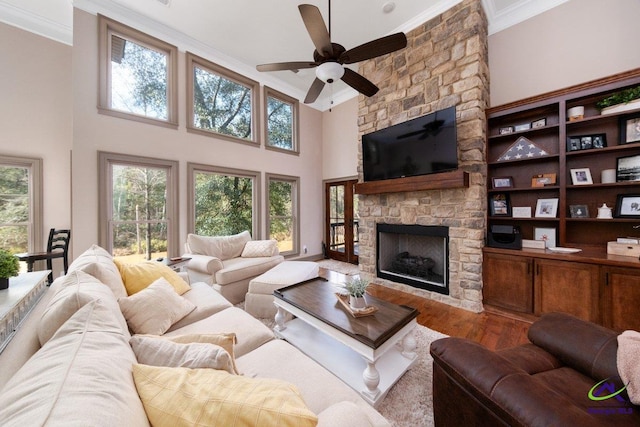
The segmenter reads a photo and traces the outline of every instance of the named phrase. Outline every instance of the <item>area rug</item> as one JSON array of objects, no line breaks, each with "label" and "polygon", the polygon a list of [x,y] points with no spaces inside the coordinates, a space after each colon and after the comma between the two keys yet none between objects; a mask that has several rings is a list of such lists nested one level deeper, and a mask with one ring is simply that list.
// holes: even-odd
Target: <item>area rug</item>
[{"label": "area rug", "polygon": [[357,265],[352,264],[331,259],[324,259],[317,262],[320,267],[330,270],[347,275],[356,275],[360,273],[359,268]]}]

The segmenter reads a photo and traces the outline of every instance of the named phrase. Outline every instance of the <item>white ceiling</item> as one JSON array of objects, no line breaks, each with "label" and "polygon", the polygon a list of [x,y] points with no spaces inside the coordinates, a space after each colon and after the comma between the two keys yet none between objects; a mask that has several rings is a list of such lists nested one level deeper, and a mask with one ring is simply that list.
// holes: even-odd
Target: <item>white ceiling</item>
[{"label": "white ceiling", "polygon": [[[73,0],[0,0],[0,21],[72,45],[73,6],[94,13],[101,13],[177,45],[182,50],[189,50],[302,100],[316,75],[314,69],[300,70],[298,74],[288,71],[257,73],[255,66],[262,63],[311,60],[314,47],[307,33],[296,5],[305,3],[317,5],[328,24],[328,0]],[[407,32],[458,3],[461,0],[393,0],[396,8],[390,13],[383,13],[383,5],[392,0],[331,0],[331,39],[349,49],[377,38],[400,31]],[[569,0],[481,0],[489,20],[489,34],[495,33],[552,8]],[[356,92],[340,81],[326,87],[313,106],[322,110],[328,108],[332,100],[337,104],[356,95]]]}]

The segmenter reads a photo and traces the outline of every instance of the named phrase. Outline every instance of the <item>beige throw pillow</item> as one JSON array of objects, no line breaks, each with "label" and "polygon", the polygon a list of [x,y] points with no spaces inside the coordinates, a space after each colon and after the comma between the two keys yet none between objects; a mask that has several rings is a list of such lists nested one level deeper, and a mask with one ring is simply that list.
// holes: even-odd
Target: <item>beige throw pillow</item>
[{"label": "beige throw pillow", "polygon": [[255,257],[269,257],[278,255],[279,251],[277,245],[277,240],[254,240],[246,243],[241,256],[246,258]]},{"label": "beige throw pillow", "polygon": [[220,346],[214,344],[204,343],[178,343],[158,337],[142,336],[133,336],[130,341],[132,347],[138,362],[145,365],[168,367],[181,367],[195,369],[206,368],[224,370],[232,374],[236,374],[231,356],[227,351]]},{"label": "beige throw pillow", "polygon": [[163,278],[159,278],[146,288],[135,294],[125,298],[119,298],[118,302],[130,329],[137,334],[143,334],[160,335],[167,331],[174,323],[180,320],[196,308],[194,304],[177,294],[172,286]]},{"label": "beige throw pillow", "polygon": [[228,236],[219,236],[213,237],[188,234],[187,239],[187,244],[191,253],[210,256],[218,258],[223,261],[228,259],[240,257],[246,243],[251,240],[251,235],[247,230],[237,234]]}]

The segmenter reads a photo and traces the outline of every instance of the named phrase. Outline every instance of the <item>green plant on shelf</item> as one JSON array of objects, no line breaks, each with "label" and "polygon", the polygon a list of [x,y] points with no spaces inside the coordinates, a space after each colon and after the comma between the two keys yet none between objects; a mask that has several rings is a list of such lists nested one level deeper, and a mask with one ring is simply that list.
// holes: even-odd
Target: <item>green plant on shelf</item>
[{"label": "green plant on shelf", "polygon": [[628,103],[629,102],[640,98],[640,86],[635,87],[627,89],[614,93],[607,97],[601,100],[596,103],[596,107],[602,110],[603,109],[615,105]]},{"label": "green plant on shelf", "polygon": [[8,251],[4,249],[0,249],[0,278],[7,278],[18,275],[20,269],[19,262],[18,258],[14,255]]}]

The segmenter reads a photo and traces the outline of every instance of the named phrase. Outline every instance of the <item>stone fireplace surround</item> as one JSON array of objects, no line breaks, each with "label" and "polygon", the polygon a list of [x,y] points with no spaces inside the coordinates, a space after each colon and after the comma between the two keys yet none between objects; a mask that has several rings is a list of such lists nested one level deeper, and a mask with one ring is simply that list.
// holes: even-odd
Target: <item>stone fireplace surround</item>
[{"label": "stone fireplace surround", "polygon": [[[376,194],[359,194],[360,238],[359,264],[362,275],[382,285],[477,312],[482,311],[482,249],[485,234],[486,190],[485,136],[486,128],[485,110],[488,104],[489,92],[487,38],[487,20],[479,0],[464,0],[459,4],[408,33],[408,47],[400,51],[364,62],[360,65],[360,72],[380,87],[378,94],[370,98],[359,97],[359,135],[382,129],[395,124],[451,106],[456,106],[459,168],[469,174],[468,186],[442,188],[427,185],[428,190],[414,190],[415,187]],[[449,228],[449,295],[417,288],[386,279],[376,277],[376,227],[377,223],[444,226]],[[362,149],[359,141],[358,166],[359,180],[362,184]],[[436,180],[435,175],[423,178]]]}]

